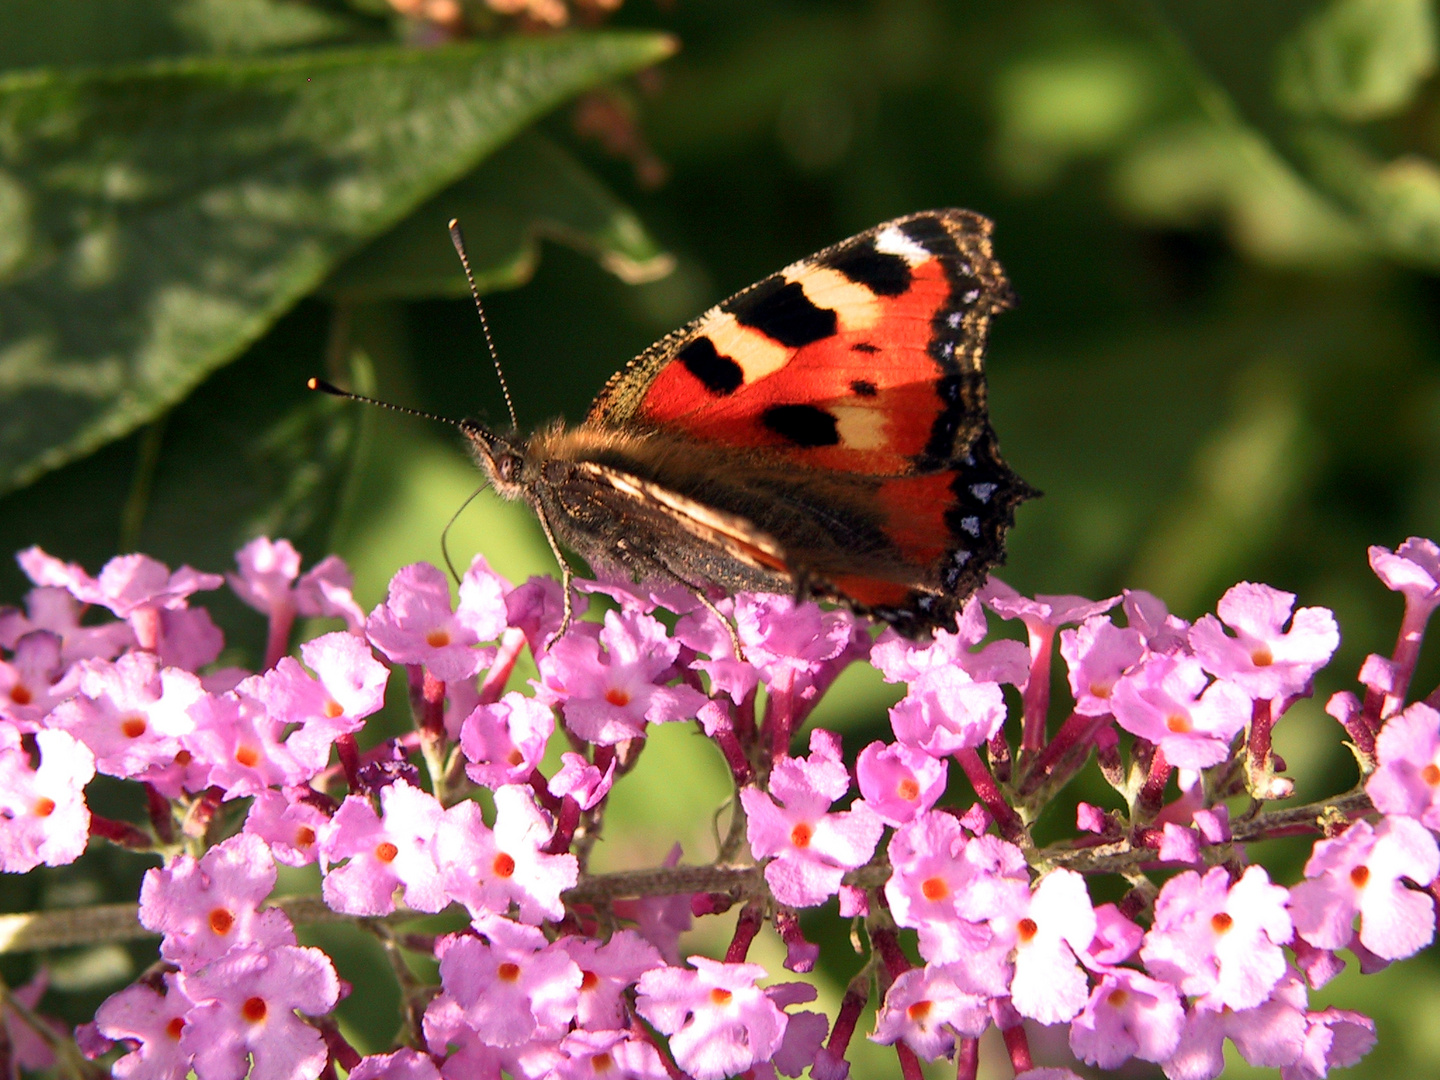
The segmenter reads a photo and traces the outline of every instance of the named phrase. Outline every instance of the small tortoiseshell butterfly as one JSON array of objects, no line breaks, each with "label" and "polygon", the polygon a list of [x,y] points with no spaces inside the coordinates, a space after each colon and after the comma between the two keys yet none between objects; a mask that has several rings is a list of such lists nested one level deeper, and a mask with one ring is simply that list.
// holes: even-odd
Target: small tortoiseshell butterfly
[{"label": "small tortoiseshell butterfly", "polygon": [[[1011,300],[1007,281],[990,248],[991,222],[976,213],[951,209],[900,217],[852,237],[755,284],[650,347],[608,382],[579,427],[550,426],[523,440],[468,421],[460,423],[497,494],[531,504],[559,557],[558,540],[599,568],[702,587],[787,593],[835,601],[915,637],[954,626],[959,607],[1003,557],[1003,541],[1018,502],[1037,494],[1002,462],[988,417],[982,361],[989,322]],[[568,602],[570,571],[561,557]]]},{"label": "small tortoiseshell butterfly", "polygon": [[[646,350],[609,381],[578,428],[552,425],[523,440],[468,420],[458,422],[496,493],[531,505],[562,568],[565,608],[561,634],[570,622],[571,570],[559,547],[567,544],[595,568],[686,585],[711,607],[705,587],[785,593],[834,601],[915,637],[954,627],[961,606],[1003,558],[1003,542],[1018,503],[1037,494],[1002,461],[988,417],[982,360],[990,319],[1010,303],[1009,285],[991,250],[989,220],[973,212],[953,209],[918,213],[886,222],[805,259],[733,296]],[[311,388],[397,408],[311,379]],[[451,223],[452,240],[465,259],[457,224]]]}]

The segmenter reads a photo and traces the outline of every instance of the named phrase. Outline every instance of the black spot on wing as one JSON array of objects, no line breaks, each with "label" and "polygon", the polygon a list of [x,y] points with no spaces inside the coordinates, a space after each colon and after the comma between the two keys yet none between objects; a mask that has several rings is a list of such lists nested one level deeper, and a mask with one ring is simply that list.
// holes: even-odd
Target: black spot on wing
[{"label": "black spot on wing", "polygon": [[903,257],[876,251],[873,236],[859,243],[841,250],[826,259],[824,264],[838,271],[851,281],[866,286],[878,296],[899,296],[909,289],[911,282],[910,268]]},{"label": "black spot on wing", "polygon": [[795,349],[836,334],[838,322],[835,311],[816,306],[805,294],[800,284],[786,281],[776,274],[723,305],[721,309],[731,312],[740,324],[756,329],[783,345]]},{"label": "black spot on wing", "polygon": [[677,354],[682,364],[714,394],[723,395],[732,393],[743,384],[743,371],[732,358],[718,354],[710,338],[702,335],[684,346]]},{"label": "black spot on wing", "polygon": [[907,237],[932,254],[945,259],[959,259],[961,255],[959,248],[954,238],[939,218],[932,215],[919,215],[901,224],[901,229]]},{"label": "black spot on wing", "polygon": [[860,379],[855,379],[850,384],[850,388],[853,393],[860,397],[871,398],[877,395],[878,389],[875,383],[868,380]]},{"label": "black spot on wing", "polygon": [[800,447],[817,447],[838,445],[839,438],[836,420],[831,414],[815,406],[800,404],[770,406],[762,413],[761,420],[765,427]]},{"label": "black spot on wing", "polygon": [[868,342],[860,342],[851,345],[851,351],[869,354],[875,354],[881,351],[880,347]]}]

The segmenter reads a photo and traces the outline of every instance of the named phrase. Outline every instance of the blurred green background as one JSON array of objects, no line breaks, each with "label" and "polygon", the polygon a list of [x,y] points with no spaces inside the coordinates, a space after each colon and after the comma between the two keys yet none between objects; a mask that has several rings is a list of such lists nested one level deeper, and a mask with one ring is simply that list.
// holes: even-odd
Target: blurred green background
[{"label": "blurred green background", "polygon": [[[1279,748],[1311,798],[1350,785],[1354,769],[1320,706],[1370,652],[1390,652],[1401,605],[1367,570],[1365,547],[1440,534],[1440,87],[1436,78],[1436,12],[1431,0],[852,0],[628,0],[600,24],[598,5],[575,10],[577,29],[560,35],[464,3],[459,24],[401,18],[380,0],[0,0],[0,550],[35,544],[93,570],[122,550],[219,571],[252,535],[290,536],[311,562],[334,550],[351,561],[362,605],[374,605],[398,565],[438,557],[441,528],[479,482],[452,430],[305,394],[312,373],[421,410],[502,421],[505,409],[443,227],[451,215],[464,223],[522,424],[582,415],[603,380],[651,341],[759,276],[890,216],[951,204],[985,212],[1020,303],[997,321],[988,360],[994,421],[1009,463],[1046,496],[1021,508],[1003,577],[1021,590],[1099,595],[1146,587],[1192,619],[1237,580],[1262,580],[1337,611],[1345,638],[1335,664],[1278,733]],[[627,786],[601,864],[639,866],[681,839],[702,859],[725,774],[695,736],[666,731]],[[1314,998],[1376,1015],[1381,1043],[1353,1076],[1426,1075],[1440,1060],[1440,970],[1426,958],[1365,980],[1348,974]],[[554,567],[529,514],[484,494],[462,513],[449,538],[461,559],[478,549],[514,581]],[[855,671],[823,706],[852,752],[881,732],[893,689]],[[113,949],[109,969],[91,954],[55,958],[62,999],[77,1004],[129,975]],[[0,886],[9,910],[105,894],[59,873]],[[260,619],[222,597],[210,603],[239,662],[257,662]],[[854,967],[837,928],[826,960],[831,1005]],[[9,563],[0,568],[0,599],[19,600],[25,581]],[[857,1077],[892,1075],[893,1056],[857,1059]],[[1277,877],[1293,881],[1301,866],[1293,850],[1276,852]],[[1415,683],[1424,694],[1440,677],[1432,648]]]}]

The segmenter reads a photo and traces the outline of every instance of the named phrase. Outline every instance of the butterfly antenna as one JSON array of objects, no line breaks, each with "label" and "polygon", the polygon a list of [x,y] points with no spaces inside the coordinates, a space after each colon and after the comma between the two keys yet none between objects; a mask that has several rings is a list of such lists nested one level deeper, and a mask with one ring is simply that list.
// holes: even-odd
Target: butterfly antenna
[{"label": "butterfly antenna", "polygon": [[513,431],[519,429],[518,421],[508,385],[501,366],[469,260],[462,231],[457,219],[451,219],[448,225],[450,236],[461,262],[481,323],[489,353],[500,384],[511,422]]},{"label": "butterfly antenna", "polygon": [[368,404],[404,414],[442,423],[459,428],[463,431],[467,429],[467,425],[463,422],[439,415],[394,404],[351,392],[343,390],[324,380],[313,377],[307,380],[307,387],[311,390],[319,391],[336,397]]}]

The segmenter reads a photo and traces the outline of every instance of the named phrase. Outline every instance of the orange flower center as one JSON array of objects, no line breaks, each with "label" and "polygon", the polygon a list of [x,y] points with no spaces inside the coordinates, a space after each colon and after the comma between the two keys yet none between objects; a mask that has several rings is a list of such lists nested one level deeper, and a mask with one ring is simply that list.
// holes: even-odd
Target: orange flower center
[{"label": "orange flower center", "polygon": [[1113,688],[1111,684],[1103,683],[1092,683],[1089,689],[1091,695],[1096,698],[1103,700],[1107,700],[1111,695]]},{"label": "orange flower center", "polygon": [[929,1000],[922,1000],[912,1003],[906,1010],[906,1014],[908,1019],[913,1022],[920,1022],[924,1020],[932,1010],[933,1003]]},{"label": "orange flower center", "polygon": [[234,756],[234,760],[243,767],[252,768],[256,766],[260,760],[260,756],[257,750],[249,746],[244,745],[237,747]]},{"label": "orange flower center", "polygon": [[427,645],[433,648],[442,648],[451,644],[451,638],[449,632],[442,628],[432,630],[427,633],[425,638]]},{"label": "orange flower center", "polygon": [[496,877],[509,879],[514,874],[516,867],[515,859],[506,853],[500,852],[494,858],[492,865],[492,872]]},{"label": "orange flower center", "polygon": [[1122,988],[1116,988],[1109,994],[1107,999],[1109,1004],[1116,1008],[1123,1007],[1128,1000],[1128,992]]},{"label": "orange flower center", "polygon": [[1253,664],[1258,667],[1268,667],[1274,663],[1274,659],[1273,654],[1267,646],[1261,645],[1252,650],[1251,655],[1251,659]]},{"label": "orange flower center", "polygon": [[393,843],[386,841],[376,846],[375,851],[376,857],[382,862],[387,864],[392,862],[399,855],[398,847]]},{"label": "orange flower center", "polygon": [[732,992],[722,988],[717,987],[711,989],[709,993],[710,998],[713,1004],[722,1007],[726,1005],[732,1000],[733,996]]},{"label": "orange flower center", "polygon": [[1424,782],[1429,786],[1435,786],[1440,785],[1440,767],[1432,762],[1424,767],[1421,771],[1421,776]]},{"label": "orange flower center", "polygon": [[517,981],[521,973],[519,965],[513,962],[502,962],[497,969],[497,977],[502,981],[510,983]]},{"label": "orange flower center", "polygon": [[917,781],[913,778],[907,778],[900,781],[896,787],[896,793],[901,800],[909,801],[913,801],[917,799],[920,793],[920,787]]},{"label": "orange flower center", "polygon": [[332,699],[326,701],[323,712],[326,717],[332,719],[338,718],[344,714],[344,707],[340,704]]},{"label": "orange flower center", "polygon": [[594,1055],[590,1058],[593,1072],[597,1074],[604,1074],[610,1071],[614,1064],[612,1056],[607,1052],[603,1052]]},{"label": "orange flower center", "polygon": [[925,899],[934,902],[946,898],[950,893],[948,885],[942,878],[932,877],[921,883],[921,892]]},{"label": "orange flower center", "polygon": [[1038,925],[1032,918],[1026,917],[1020,920],[1017,924],[1017,936],[1022,944],[1027,943],[1033,939],[1038,932]]},{"label": "orange flower center", "polygon": [[128,738],[134,739],[140,737],[147,731],[148,725],[145,717],[140,714],[128,714],[121,719],[119,726],[121,733]]},{"label": "orange flower center", "polygon": [[632,699],[630,694],[624,690],[619,688],[609,688],[605,695],[605,700],[610,704],[617,707],[624,707],[629,705]]},{"label": "orange flower center", "polygon": [[32,809],[34,816],[44,818],[50,816],[54,812],[57,807],[56,802],[48,797],[42,796],[35,800]]},{"label": "orange flower center", "polygon": [[583,991],[593,991],[599,982],[599,977],[594,972],[586,970],[582,972],[582,981],[580,989]]},{"label": "orange flower center", "polygon": [[294,840],[294,846],[301,848],[307,848],[313,845],[317,839],[317,835],[314,829],[308,826],[301,826],[296,829]]},{"label": "orange flower center", "polygon": [[1189,717],[1178,713],[1169,716],[1166,720],[1166,726],[1169,731],[1176,734],[1184,734],[1190,732],[1193,726]]},{"label": "orange flower center", "polygon": [[266,1018],[269,1009],[264,999],[258,996],[252,996],[245,1001],[241,1008],[242,1016],[252,1023],[258,1023]]},{"label": "orange flower center", "polygon": [[22,684],[18,683],[9,690],[9,697],[13,703],[21,706],[30,704],[33,700],[33,696],[29,690]]},{"label": "orange flower center", "polygon": [[798,823],[792,829],[790,837],[793,846],[800,849],[808,848],[813,836],[813,829],[808,823]]},{"label": "orange flower center", "polygon": [[216,935],[223,936],[229,933],[235,922],[235,916],[225,908],[216,908],[209,913],[208,920],[209,926]]},{"label": "orange flower center", "polygon": [[186,1023],[182,1017],[177,1016],[170,1019],[165,1028],[166,1035],[173,1040],[178,1042]]},{"label": "orange flower center", "polygon": [[1218,934],[1224,934],[1228,932],[1233,925],[1233,919],[1228,913],[1220,912],[1213,916],[1211,920],[1212,929]]},{"label": "orange flower center", "polygon": [[1352,883],[1356,888],[1362,888],[1367,884],[1370,873],[1368,866],[1360,865],[1353,868],[1350,872],[1349,876]]}]

